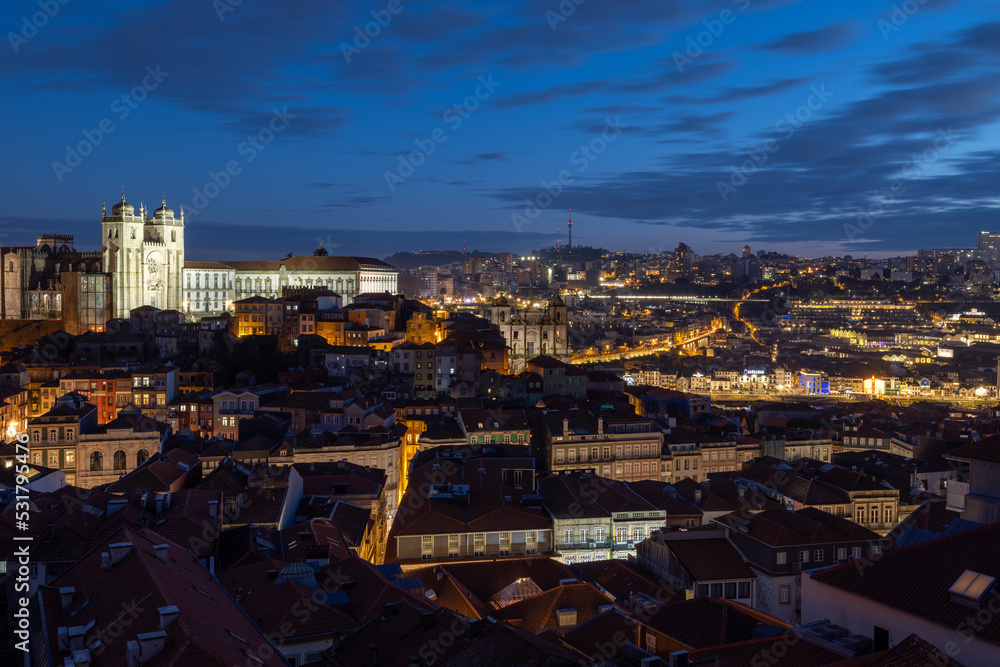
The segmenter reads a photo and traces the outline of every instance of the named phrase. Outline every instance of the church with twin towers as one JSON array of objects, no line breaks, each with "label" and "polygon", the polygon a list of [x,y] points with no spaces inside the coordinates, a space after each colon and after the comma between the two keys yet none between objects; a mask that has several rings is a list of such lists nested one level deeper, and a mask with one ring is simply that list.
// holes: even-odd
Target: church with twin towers
[{"label": "church with twin towers", "polygon": [[137,210],[123,195],[109,212],[102,206],[102,245],[103,269],[111,278],[112,317],[127,318],[131,310],[143,306],[176,311],[195,317],[213,316],[232,311],[236,300],[257,296],[278,299],[289,289],[329,289],[341,295],[346,305],[361,293],[397,293],[398,270],[377,258],[346,256],[330,256],[320,243],[311,255],[252,261],[188,261],[185,256],[185,225],[183,208],[175,214],[162,198],[160,207],[150,213],[142,203]]}]

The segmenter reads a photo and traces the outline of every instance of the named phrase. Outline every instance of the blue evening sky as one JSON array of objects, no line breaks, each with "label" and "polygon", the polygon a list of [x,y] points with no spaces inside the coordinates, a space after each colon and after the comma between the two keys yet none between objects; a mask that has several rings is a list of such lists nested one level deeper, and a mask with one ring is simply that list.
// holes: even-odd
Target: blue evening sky
[{"label": "blue evening sky", "polygon": [[981,229],[999,231],[1000,3],[984,1],[617,0],[474,2],[266,0],[37,0],[0,3],[0,90],[3,96],[2,241],[28,245],[39,232],[74,233],[81,248],[98,249],[100,206],[118,201],[123,185],[130,203],[186,209],[188,259],[262,258],[309,253],[320,239],[336,253],[382,256],[405,249],[531,250],[565,238],[567,209],[573,208],[574,242],[632,251],[671,249],[683,240],[699,254],[736,251],[744,244],[805,255],[898,254],[924,247],[970,247]]}]

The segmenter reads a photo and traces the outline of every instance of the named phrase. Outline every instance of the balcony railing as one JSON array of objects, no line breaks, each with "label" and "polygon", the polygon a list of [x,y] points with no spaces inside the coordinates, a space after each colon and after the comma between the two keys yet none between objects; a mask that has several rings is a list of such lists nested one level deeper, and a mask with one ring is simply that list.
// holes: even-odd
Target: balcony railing
[{"label": "balcony railing", "polygon": [[612,544],[612,540],[608,539],[603,540],[587,540],[585,541],[579,540],[571,542],[561,542],[557,543],[556,548],[559,550],[574,550],[583,549],[606,548],[611,548]]}]

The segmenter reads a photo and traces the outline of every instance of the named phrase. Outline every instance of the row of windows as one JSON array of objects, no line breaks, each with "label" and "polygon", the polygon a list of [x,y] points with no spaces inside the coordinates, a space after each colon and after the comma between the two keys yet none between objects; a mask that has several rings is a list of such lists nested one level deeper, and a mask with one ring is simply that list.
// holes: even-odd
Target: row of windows
[{"label": "row of windows", "polygon": [[[48,436],[47,440],[50,442],[58,442],[58,428],[50,428],[48,431]],[[43,430],[33,430],[32,437],[33,442],[41,442],[43,438]],[[64,432],[66,441],[73,441],[75,437],[75,430],[67,428]]]},{"label": "row of windows", "polygon": [[[432,558],[434,550],[434,535],[424,535],[421,539],[421,558],[426,559]],[[500,532],[498,538],[499,551],[501,555],[510,555],[511,532]],[[461,536],[457,534],[452,534],[447,536],[449,557],[457,556],[460,550]],[[473,537],[473,550],[476,555],[483,555],[485,551],[485,533],[475,533]],[[537,531],[526,531],[525,536],[525,549],[531,553],[537,549]]]},{"label": "row of windows", "polygon": [[[658,447],[647,444],[633,446],[629,445],[615,447],[616,459],[659,457]],[[571,463],[576,462],[579,451],[579,462],[588,462],[588,448],[563,448],[555,448],[556,463],[564,463],[564,458]],[[602,448],[594,447],[589,449],[590,461],[611,461],[611,446],[606,446]]]},{"label": "row of windows", "polygon": [[748,599],[751,595],[751,584],[748,580],[743,582],[723,582],[708,584],[697,584],[695,595],[698,597],[706,597],[733,599]]},{"label": "row of windows", "polygon": [[[126,460],[127,456],[125,450],[116,450],[113,455],[113,470],[118,471],[124,471],[126,468]],[[94,451],[90,457],[90,471],[96,472],[104,470],[104,456],[100,451]],[[148,451],[144,449],[140,449],[136,454],[136,467],[141,466],[149,457]]]},{"label": "row of windows", "polygon": [[[220,282],[220,274],[213,274],[211,287],[215,289],[228,289],[228,277],[223,273]],[[194,288],[198,289],[202,287],[202,274],[194,274]],[[191,290],[192,284],[191,273],[186,274],[186,288]],[[204,286],[207,290],[210,287],[209,274],[204,274]]]},{"label": "row of windows", "polygon": [[[810,556],[813,562],[823,562],[826,558],[826,549],[820,548],[810,550],[804,549],[797,552],[798,560],[799,563],[810,563]],[[848,547],[840,547],[836,549],[836,560],[845,561],[848,557]],[[782,565],[787,564],[788,552],[780,551],[776,553],[776,565]],[[862,558],[862,546],[855,546],[850,548],[850,555],[855,558]],[[874,556],[880,554],[880,547],[876,545],[872,545],[870,555]]]}]

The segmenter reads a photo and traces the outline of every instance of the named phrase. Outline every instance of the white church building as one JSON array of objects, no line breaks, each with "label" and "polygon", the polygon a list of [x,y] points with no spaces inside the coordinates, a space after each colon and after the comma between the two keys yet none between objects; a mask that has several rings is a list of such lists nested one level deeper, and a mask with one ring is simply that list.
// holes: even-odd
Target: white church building
[{"label": "white church building", "polygon": [[109,216],[105,207],[102,211],[103,255],[104,270],[112,277],[113,318],[127,318],[132,309],[146,305],[165,310],[174,310],[196,317],[214,316],[232,310],[234,301],[254,296],[281,298],[285,289],[329,289],[341,295],[346,305],[362,293],[397,293],[398,269],[376,258],[340,256],[330,256],[321,243],[311,256],[294,256],[276,260],[244,261],[185,261],[183,208],[176,217],[165,201],[149,216],[146,208],[140,204],[138,214],[122,193],[121,202],[114,205]]}]

